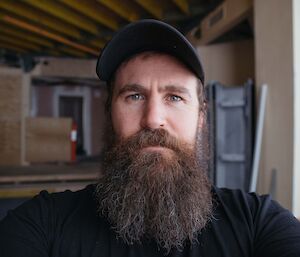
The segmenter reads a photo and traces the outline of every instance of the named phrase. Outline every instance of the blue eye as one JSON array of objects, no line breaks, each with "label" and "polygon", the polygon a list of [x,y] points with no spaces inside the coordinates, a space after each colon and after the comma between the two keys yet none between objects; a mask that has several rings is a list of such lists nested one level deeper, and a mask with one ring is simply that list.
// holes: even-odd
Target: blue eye
[{"label": "blue eye", "polygon": [[126,97],[126,98],[130,100],[136,101],[141,100],[145,99],[144,98],[141,94],[133,94]]},{"label": "blue eye", "polygon": [[169,97],[169,101],[170,100],[174,102],[178,102],[183,100],[183,98],[179,96],[175,95],[170,95]]}]

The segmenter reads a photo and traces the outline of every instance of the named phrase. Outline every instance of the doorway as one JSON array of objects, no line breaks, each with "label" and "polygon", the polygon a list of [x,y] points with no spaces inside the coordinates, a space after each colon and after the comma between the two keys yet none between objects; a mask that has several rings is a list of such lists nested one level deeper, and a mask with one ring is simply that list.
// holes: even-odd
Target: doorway
[{"label": "doorway", "polygon": [[76,155],[86,155],[86,151],[84,148],[83,117],[82,118],[83,110],[83,97],[77,96],[60,96],[59,99],[59,117],[67,117],[72,118],[72,120],[76,123],[77,127],[77,138],[76,151]]}]

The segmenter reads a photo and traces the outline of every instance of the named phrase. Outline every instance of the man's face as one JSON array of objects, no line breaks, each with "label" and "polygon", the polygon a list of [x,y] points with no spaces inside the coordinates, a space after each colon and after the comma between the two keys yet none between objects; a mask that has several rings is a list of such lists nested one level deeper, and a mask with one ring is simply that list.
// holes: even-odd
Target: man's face
[{"label": "man's face", "polygon": [[167,55],[148,52],[137,56],[122,64],[115,76],[111,106],[111,115],[113,130],[113,138],[117,139],[109,145],[104,157],[103,168],[103,175],[97,185],[96,195],[99,204],[98,209],[100,215],[106,217],[117,234],[128,244],[139,242],[145,238],[150,238],[155,240],[159,246],[165,249],[167,253],[173,248],[182,248],[186,239],[192,243],[197,241],[198,232],[205,227],[211,216],[212,200],[210,189],[210,184],[206,175],[207,170],[206,166],[208,149],[202,137],[198,137],[199,141],[204,147],[197,156],[198,145],[195,145],[197,132],[203,132],[202,128],[198,131],[199,102],[197,92],[198,81],[196,77],[183,65],[174,58]]},{"label": "man's face", "polygon": [[[198,126],[199,104],[197,93],[197,79],[195,75],[176,59],[170,55],[155,53],[143,53],[138,55],[121,65],[116,74],[113,91],[111,107],[111,114],[113,129],[117,138],[124,140],[144,129],[164,129],[176,138],[193,146],[194,146]],[[159,147],[147,147],[147,151],[162,151],[166,150]]]}]

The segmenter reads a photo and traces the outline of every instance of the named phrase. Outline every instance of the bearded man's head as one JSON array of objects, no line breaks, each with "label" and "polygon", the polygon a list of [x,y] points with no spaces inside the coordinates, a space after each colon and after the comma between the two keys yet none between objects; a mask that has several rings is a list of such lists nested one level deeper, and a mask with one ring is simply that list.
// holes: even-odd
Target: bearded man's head
[{"label": "bearded man's head", "polygon": [[103,176],[99,182],[96,191],[99,214],[107,219],[116,233],[126,243],[130,244],[153,240],[168,253],[173,248],[181,249],[185,244],[193,244],[211,217],[212,209],[211,187],[207,177],[207,161],[208,146],[205,135],[205,108],[203,87],[204,77],[202,67],[195,50],[180,33],[168,25],[158,21],[146,20],[129,25],[119,32],[105,48],[98,61],[97,68],[98,75],[108,83],[108,107],[111,129],[109,133],[114,136],[106,152],[103,167]]}]

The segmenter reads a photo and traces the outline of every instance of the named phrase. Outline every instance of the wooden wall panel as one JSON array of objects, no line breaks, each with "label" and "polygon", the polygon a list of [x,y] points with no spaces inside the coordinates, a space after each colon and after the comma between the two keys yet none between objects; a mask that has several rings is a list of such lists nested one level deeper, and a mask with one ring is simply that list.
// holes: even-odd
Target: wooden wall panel
[{"label": "wooden wall panel", "polygon": [[21,125],[22,83],[22,74],[21,70],[17,69],[9,68],[1,68],[0,71],[0,143],[0,165],[21,165]]},{"label": "wooden wall panel", "polygon": [[19,120],[21,116],[21,96],[22,74],[16,70],[14,72],[7,70],[9,69],[0,70],[0,78],[1,82],[0,91],[0,120]]},{"label": "wooden wall panel", "polygon": [[20,143],[20,128],[21,124],[20,121],[0,121],[0,165],[20,165],[21,160],[20,159],[21,146]]},{"label": "wooden wall panel", "polygon": [[71,161],[71,150],[70,135],[72,124],[72,119],[68,118],[26,118],[26,161],[33,163],[49,162],[66,161]]}]

